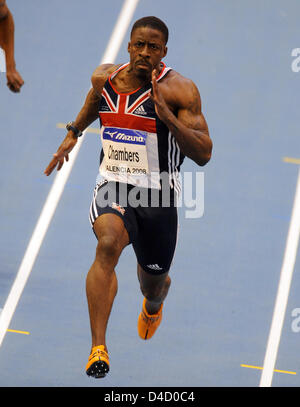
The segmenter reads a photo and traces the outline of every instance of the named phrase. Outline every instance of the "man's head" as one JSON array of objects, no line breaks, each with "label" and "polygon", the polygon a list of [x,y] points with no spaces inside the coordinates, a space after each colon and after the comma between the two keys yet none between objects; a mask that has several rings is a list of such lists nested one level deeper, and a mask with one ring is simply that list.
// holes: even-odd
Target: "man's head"
[{"label": "man's head", "polygon": [[167,53],[168,29],[166,25],[161,20],[156,17],[151,16],[142,18],[136,21],[132,27],[130,41],[128,44],[128,51],[130,55],[130,59],[131,67],[138,76],[145,77],[150,77],[153,69],[159,69],[160,63]]},{"label": "man's head", "polygon": [[149,17],[144,17],[136,21],[132,27],[131,34],[131,38],[135,29],[142,27],[149,27],[156,30],[160,31],[163,35],[165,40],[165,45],[167,44],[169,36],[169,33],[168,28],[164,22],[158,18],[154,16],[147,16]]}]

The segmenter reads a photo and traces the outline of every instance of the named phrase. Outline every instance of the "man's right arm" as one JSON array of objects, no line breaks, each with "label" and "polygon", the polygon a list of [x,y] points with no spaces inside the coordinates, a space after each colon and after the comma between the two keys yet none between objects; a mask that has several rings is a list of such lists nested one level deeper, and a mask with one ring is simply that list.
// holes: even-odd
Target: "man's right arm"
[{"label": "man's right arm", "polygon": [[[114,65],[109,65],[105,64],[98,67],[93,74],[91,79],[92,83],[92,87],[88,93],[84,104],[77,116],[74,122],[74,126],[83,131],[98,118],[99,108],[99,102],[101,98],[101,95],[104,84]],[[73,131],[69,130],[65,138],[54,155],[53,153],[53,158],[44,172],[48,177],[55,168],[59,171],[65,162],[69,160],[69,154],[77,143],[77,137],[75,137]]]},{"label": "man's right arm", "polygon": [[85,102],[82,108],[78,114],[74,122],[75,128],[76,126],[79,130],[83,131],[98,118],[98,107],[100,99],[100,98],[93,88],[91,88],[87,95]]},{"label": "man's right arm", "polygon": [[108,77],[114,66],[115,65],[109,64],[105,64],[99,66],[94,72],[91,78],[92,87],[87,96],[85,102],[74,123],[75,127],[82,131],[84,130],[92,123],[98,118],[99,110],[99,103],[104,85]]}]

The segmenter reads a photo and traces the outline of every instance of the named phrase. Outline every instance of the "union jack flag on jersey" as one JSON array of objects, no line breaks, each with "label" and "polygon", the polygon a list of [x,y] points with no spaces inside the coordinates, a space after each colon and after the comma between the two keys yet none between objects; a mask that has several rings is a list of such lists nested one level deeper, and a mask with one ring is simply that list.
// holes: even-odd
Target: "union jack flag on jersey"
[{"label": "union jack flag on jersey", "polygon": [[[161,189],[160,173],[168,172],[170,186],[180,193],[179,170],[184,158],[174,137],[166,126],[157,116],[154,105],[148,94],[152,91],[151,82],[130,93],[119,93],[113,84],[113,79],[128,63],[121,66],[110,75],[104,86],[100,102],[99,111],[101,130],[102,148],[100,160],[100,173],[105,179],[124,182],[143,187]],[[163,63],[160,74],[157,79],[158,83],[172,70]]]}]

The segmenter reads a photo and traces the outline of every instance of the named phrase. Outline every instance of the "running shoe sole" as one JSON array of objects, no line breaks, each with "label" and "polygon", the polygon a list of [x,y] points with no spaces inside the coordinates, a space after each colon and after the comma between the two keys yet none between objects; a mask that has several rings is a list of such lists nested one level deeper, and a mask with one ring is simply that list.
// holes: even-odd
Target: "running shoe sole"
[{"label": "running shoe sole", "polygon": [[86,366],[86,374],[89,376],[96,378],[102,378],[106,376],[109,371],[109,358],[107,352],[103,349],[105,349],[103,345],[93,347],[90,355],[89,360]]}]

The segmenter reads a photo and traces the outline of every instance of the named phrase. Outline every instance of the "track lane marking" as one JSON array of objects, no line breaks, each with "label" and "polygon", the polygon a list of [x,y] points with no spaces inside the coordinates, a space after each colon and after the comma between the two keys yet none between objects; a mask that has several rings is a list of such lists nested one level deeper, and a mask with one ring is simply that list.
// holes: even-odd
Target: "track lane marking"
[{"label": "track lane marking", "polygon": [[26,331],[15,330],[11,329],[7,329],[7,332],[16,333],[27,335],[30,335],[30,333]]},{"label": "track lane marking", "polygon": [[289,163],[300,165],[300,159],[298,158],[287,157],[283,157],[283,161]]},{"label": "track lane marking", "polygon": [[297,253],[300,231],[300,168],[299,168],[293,207],[291,217],[283,260],[278,287],[271,325],[266,350],[261,378],[259,386],[262,387],[270,387],[272,383],[273,374],[277,356],[281,335],[290,289]]},{"label": "track lane marking", "polygon": [[[297,374],[297,372],[281,370],[277,369],[274,369],[274,373],[275,372],[286,374],[295,375]],[[250,365],[245,364],[241,364],[240,366],[245,368],[249,368],[254,369],[263,370],[263,367]]]}]

